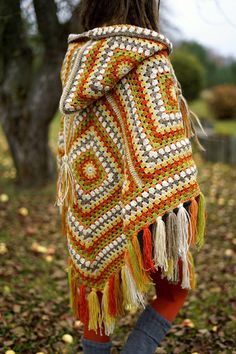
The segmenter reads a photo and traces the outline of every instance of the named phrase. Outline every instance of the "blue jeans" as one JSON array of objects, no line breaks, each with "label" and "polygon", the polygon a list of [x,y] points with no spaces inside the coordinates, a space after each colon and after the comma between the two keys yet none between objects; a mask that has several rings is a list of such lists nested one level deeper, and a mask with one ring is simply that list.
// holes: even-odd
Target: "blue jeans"
[{"label": "blue jeans", "polygon": [[[145,306],[145,310],[140,315],[136,324],[134,328],[130,334],[126,343],[120,354],[154,354],[156,349],[163,338],[164,338],[171,326],[171,322],[166,319],[161,315],[149,304]],[[103,343],[99,343],[94,341],[88,340],[82,337],[82,341],[84,352],[84,354],[110,354],[111,350],[112,344],[111,342]]]}]

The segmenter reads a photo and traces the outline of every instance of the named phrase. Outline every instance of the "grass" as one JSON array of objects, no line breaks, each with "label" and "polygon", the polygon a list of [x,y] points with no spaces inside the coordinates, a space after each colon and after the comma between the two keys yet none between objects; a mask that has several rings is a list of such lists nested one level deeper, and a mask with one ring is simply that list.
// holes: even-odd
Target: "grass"
[{"label": "grass", "polygon": [[215,132],[221,134],[231,135],[236,136],[236,119],[234,120],[216,121],[215,124]]},{"label": "grass", "polygon": [[191,102],[190,106],[191,110],[195,112],[201,120],[207,119],[208,120],[214,124],[214,129],[215,133],[228,135],[235,136],[236,136],[236,119],[226,120],[222,121],[216,120],[213,114],[209,108],[206,101],[202,98],[199,99],[192,102]]},{"label": "grass", "polygon": [[213,115],[207,104],[207,102],[203,99],[201,98],[194,101],[193,101],[189,104],[192,111],[196,113],[201,119],[207,119],[211,121],[213,121],[215,120]]}]

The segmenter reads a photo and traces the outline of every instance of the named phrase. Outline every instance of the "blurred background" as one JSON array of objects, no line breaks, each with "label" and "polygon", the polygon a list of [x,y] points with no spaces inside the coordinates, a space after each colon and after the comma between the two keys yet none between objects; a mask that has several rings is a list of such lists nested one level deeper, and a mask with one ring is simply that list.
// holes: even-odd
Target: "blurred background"
[{"label": "blurred background", "polygon": [[[66,270],[67,262],[66,240],[62,235],[58,210],[54,205],[56,186],[56,148],[59,123],[58,104],[61,92],[60,69],[67,45],[67,34],[82,32],[78,21],[79,0],[0,0],[0,225],[0,290],[2,295],[0,299],[0,353],[12,354],[17,353],[82,353],[80,341],[82,326],[79,321],[74,321],[69,308],[69,299]],[[199,152],[193,144],[194,155],[199,171],[199,182],[206,197],[208,214],[205,246],[199,253],[193,253],[197,275],[197,289],[189,297],[157,353],[236,353],[236,295],[235,280],[236,254],[235,219],[236,201],[236,30],[236,4],[234,0],[163,0],[161,7],[161,31],[169,37],[175,46],[171,59],[191,109],[197,114],[207,132],[207,136],[199,131],[199,139],[207,151]],[[115,346],[119,350],[136,320],[138,313],[131,313],[121,320],[112,338]]]}]

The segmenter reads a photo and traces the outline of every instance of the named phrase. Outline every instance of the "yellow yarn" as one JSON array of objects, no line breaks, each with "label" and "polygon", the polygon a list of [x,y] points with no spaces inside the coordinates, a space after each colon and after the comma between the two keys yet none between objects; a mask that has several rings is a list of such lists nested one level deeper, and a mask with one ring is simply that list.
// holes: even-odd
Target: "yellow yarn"
[{"label": "yellow yarn", "polygon": [[196,279],[195,267],[194,262],[193,256],[191,252],[188,252],[189,259],[190,263],[190,274],[191,272],[190,276],[191,288],[194,290],[196,287],[197,282]]},{"label": "yellow yarn", "polygon": [[125,267],[124,265],[121,269],[122,288],[123,298],[123,307],[126,308],[130,303],[129,290],[126,277]]},{"label": "yellow yarn", "polygon": [[[144,270],[142,260],[137,253],[138,251],[137,245],[134,246],[132,242],[128,242],[128,251],[126,254],[126,263],[129,268],[132,267],[132,271],[133,277],[137,287],[141,292],[145,292],[148,291],[149,287],[151,281]],[[136,235],[135,237],[134,235],[133,242],[137,242],[134,240],[137,239]]]},{"label": "yellow yarn", "polygon": [[204,245],[205,239],[205,233],[206,215],[206,204],[205,197],[202,192],[200,192],[198,204],[197,224],[196,243],[198,250]]},{"label": "yellow yarn", "polygon": [[167,260],[168,266],[167,272],[166,272],[168,279],[171,278],[172,278],[173,274],[173,268],[174,264],[173,262],[173,258],[171,258]]},{"label": "yellow yarn", "polygon": [[88,294],[88,299],[89,317],[89,330],[93,330],[97,331],[98,327],[98,325],[101,326],[101,312],[99,300],[95,289],[91,289],[93,290]]},{"label": "yellow yarn", "polygon": [[[137,234],[133,236],[132,240],[132,244],[134,252],[135,252],[136,258],[137,263],[141,277],[142,285],[143,286],[148,286],[152,283],[153,283],[151,276],[147,273],[144,267],[143,258],[141,252],[139,243],[138,239]],[[145,291],[145,287],[144,287],[144,291]]]}]

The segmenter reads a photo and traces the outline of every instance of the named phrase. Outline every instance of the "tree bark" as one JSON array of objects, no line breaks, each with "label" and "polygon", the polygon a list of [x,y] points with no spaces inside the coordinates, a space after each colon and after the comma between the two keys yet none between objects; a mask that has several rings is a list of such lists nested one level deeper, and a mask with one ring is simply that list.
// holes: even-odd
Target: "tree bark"
[{"label": "tree bark", "polygon": [[33,62],[33,54],[26,40],[21,17],[20,0],[2,0],[0,4],[0,11],[2,19],[0,26],[0,117],[3,129],[7,139],[17,173],[16,184],[26,187],[42,186],[55,177],[56,163],[48,145],[48,136],[49,124],[56,113],[61,92],[60,78],[59,74],[65,50],[67,34],[63,32],[63,27],[59,24],[56,13],[56,6],[53,0],[34,0],[37,22],[44,46],[44,53],[40,64],[36,71]]}]

